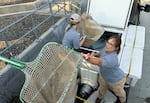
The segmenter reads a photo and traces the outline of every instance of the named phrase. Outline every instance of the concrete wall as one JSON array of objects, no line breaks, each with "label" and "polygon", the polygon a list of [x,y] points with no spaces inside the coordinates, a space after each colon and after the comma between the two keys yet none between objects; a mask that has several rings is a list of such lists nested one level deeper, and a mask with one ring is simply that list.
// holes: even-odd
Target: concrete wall
[{"label": "concrete wall", "polygon": [[13,14],[17,12],[25,12],[30,11],[34,9],[35,9],[35,3],[33,2],[29,3],[25,3],[12,5],[7,6],[9,5],[5,6],[1,6],[0,9],[0,15],[9,14],[13,13],[11,14]]},{"label": "concrete wall", "polygon": [[37,1],[35,0],[0,0],[0,6],[8,5],[17,4],[30,2]]}]

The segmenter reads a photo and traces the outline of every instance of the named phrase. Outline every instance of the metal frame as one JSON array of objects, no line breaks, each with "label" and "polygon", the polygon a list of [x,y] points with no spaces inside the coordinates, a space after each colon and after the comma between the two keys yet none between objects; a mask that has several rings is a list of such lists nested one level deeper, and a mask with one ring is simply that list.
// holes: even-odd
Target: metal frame
[{"label": "metal frame", "polygon": [[[59,0],[55,1],[47,0],[47,2],[42,3],[37,6],[36,9],[29,13],[25,14],[23,14],[24,16],[22,17],[10,24],[0,30],[0,36],[1,40],[0,41],[3,41],[6,45],[6,47],[5,48],[1,48],[0,51],[0,55],[5,55],[7,53],[11,54],[11,56],[14,56],[19,55],[14,53],[13,54],[12,49],[15,49],[17,52],[17,47],[13,47],[15,46],[15,44],[19,43],[22,39],[27,38],[28,38],[28,36],[34,35],[35,39],[31,41],[33,41],[39,38],[45,31],[41,32],[39,36],[38,31],[43,31],[39,29],[41,28],[40,27],[44,26],[42,25],[48,25],[49,21],[52,21],[51,25],[53,26],[57,21],[54,21],[55,16],[62,10],[64,10],[64,15],[66,15],[66,9],[65,11],[66,4],[66,0]],[[38,21],[34,15],[35,14],[39,14],[37,13],[46,8],[49,8],[50,13],[46,15],[46,17],[42,20]],[[25,24],[26,22],[27,20],[31,20],[31,22],[30,24],[26,24],[27,25],[29,25],[25,27],[24,25],[23,30],[25,30],[22,35],[21,33],[20,35],[19,33],[20,32],[15,30],[17,29],[14,29],[19,27],[16,25]],[[12,36],[17,34],[17,35],[19,34],[19,36],[20,37],[14,38],[13,37],[13,41],[8,40],[7,34],[8,36],[12,35]],[[53,6],[57,4],[58,10],[53,10]],[[63,6],[60,7],[59,4],[61,3]],[[25,44],[27,47],[31,44]],[[27,48],[25,46],[23,50]],[[28,29],[26,30],[24,29]],[[18,53],[20,53],[19,51]]]}]

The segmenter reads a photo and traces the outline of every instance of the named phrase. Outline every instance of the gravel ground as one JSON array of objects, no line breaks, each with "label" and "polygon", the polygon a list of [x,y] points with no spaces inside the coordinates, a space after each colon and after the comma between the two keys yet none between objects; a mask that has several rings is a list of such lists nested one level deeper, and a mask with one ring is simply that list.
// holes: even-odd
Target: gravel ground
[{"label": "gravel ground", "polygon": [[[43,15],[39,15],[35,14],[31,16],[33,17],[29,17],[16,24],[15,25],[4,32],[5,37],[8,44],[9,45],[11,45],[12,44],[27,32],[31,30],[33,28],[33,24],[36,25],[37,25],[41,22],[46,18],[49,16]],[[11,52],[13,57],[19,54],[24,50],[31,44],[33,43],[35,39],[40,37],[50,26],[57,22],[60,18],[61,17],[56,17],[49,19],[47,22],[42,25],[38,27],[39,28],[33,31],[35,32],[28,33],[30,34],[21,39],[10,48],[8,52],[8,50],[5,52],[0,55],[2,55],[6,57],[9,57]],[[21,15],[17,15],[2,17],[0,17],[0,29],[1,29],[14,22],[20,18],[24,16],[23,14]],[[4,50],[7,46],[5,40],[5,38],[4,40],[1,34],[0,36],[0,51]],[[3,62],[0,62],[0,69],[1,69],[6,65]],[[33,20],[34,18],[34,22]]]}]

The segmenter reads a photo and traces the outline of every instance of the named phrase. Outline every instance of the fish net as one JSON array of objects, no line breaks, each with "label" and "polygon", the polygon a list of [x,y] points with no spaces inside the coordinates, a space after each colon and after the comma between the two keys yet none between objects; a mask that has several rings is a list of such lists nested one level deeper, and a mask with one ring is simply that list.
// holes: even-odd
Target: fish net
[{"label": "fish net", "polygon": [[89,14],[84,14],[86,13],[82,14],[81,19],[82,17],[82,21],[80,26],[80,30],[79,30],[82,35],[86,35],[87,37],[83,45],[83,46],[88,47],[92,46],[102,35],[104,32],[104,28],[93,19],[92,18]]},{"label": "fish net", "polygon": [[24,85],[21,91],[20,95],[20,99],[22,102],[29,103],[70,103],[72,97],[73,99],[74,95],[74,91],[76,83],[77,72],[77,68],[79,61],[80,63],[81,56],[76,52],[68,48],[67,48],[60,44],[54,43],[47,43],[42,49],[37,57],[31,62],[27,62],[25,67],[23,70],[26,76],[26,80]]}]

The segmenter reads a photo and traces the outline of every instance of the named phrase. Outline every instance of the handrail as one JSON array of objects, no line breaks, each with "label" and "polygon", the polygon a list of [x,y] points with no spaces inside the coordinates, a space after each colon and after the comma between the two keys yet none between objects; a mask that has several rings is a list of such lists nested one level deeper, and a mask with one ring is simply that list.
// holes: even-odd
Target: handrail
[{"label": "handrail", "polygon": [[[49,25],[47,21],[49,20],[58,14],[59,11],[62,11],[59,9],[65,10],[65,4],[64,2],[64,4],[64,6],[60,8],[57,10],[54,11],[56,12],[52,11],[49,12],[51,13],[48,13],[46,18],[44,20],[40,21],[41,22],[34,20],[35,19],[31,16],[38,13],[38,11],[39,11],[45,8],[46,7],[52,10],[52,6],[55,5],[59,5],[59,2],[56,2],[51,0],[47,0],[48,3],[46,3],[42,5],[41,5],[35,9],[31,12],[26,14],[22,17],[10,24],[6,26],[0,30],[0,36],[1,40],[5,41],[6,44],[6,48],[1,48],[0,53],[1,54],[6,52],[7,51],[11,51],[10,48],[16,44],[22,39],[29,35],[30,35],[31,32],[36,33],[33,31],[39,30],[39,29],[43,24],[45,25],[46,23],[49,27]],[[12,32],[16,30],[12,30],[12,28],[16,27],[17,29],[17,24],[25,22],[25,20],[28,20],[29,18],[32,22],[31,22],[33,25],[32,24],[29,30],[24,32],[23,34],[19,34],[21,35],[20,37],[15,39],[15,40],[12,41],[14,42],[10,44],[10,42],[9,44],[7,38],[8,30],[12,36],[13,35]],[[36,38],[35,39],[39,38],[39,35],[37,38],[36,34],[34,34]],[[35,23],[40,22],[37,24],[33,23],[35,22],[37,22]],[[54,23],[56,22],[52,22],[52,26],[53,24]],[[66,2],[65,1],[65,0],[62,1]],[[50,5],[51,3],[51,7]],[[54,12],[52,13],[50,12]],[[18,32],[17,30],[16,32]]]}]

